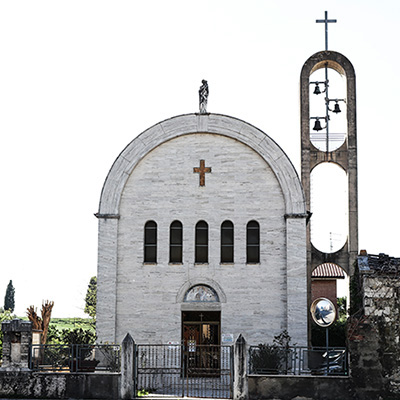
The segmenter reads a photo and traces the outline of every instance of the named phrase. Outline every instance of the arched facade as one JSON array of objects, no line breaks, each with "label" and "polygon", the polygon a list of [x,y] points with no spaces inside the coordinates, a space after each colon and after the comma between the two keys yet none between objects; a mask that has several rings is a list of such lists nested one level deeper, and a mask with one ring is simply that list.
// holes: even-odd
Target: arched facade
[{"label": "arched facade", "polygon": [[[218,335],[237,335],[241,333],[251,342],[268,341],[286,328],[297,344],[307,343],[306,257],[306,213],[304,196],[297,173],[286,155],[274,141],[260,130],[245,122],[231,117],[213,114],[190,114],[172,118],[151,127],[132,141],[117,158],[106,179],[102,192],[97,215],[99,222],[97,333],[100,341],[120,342],[128,331],[137,341],[157,343],[180,342],[183,338],[185,318],[190,322],[203,314],[213,319],[213,326],[218,324]],[[259,224],[259,263],[246,263],[246,225],[253,220]],[[156,262],[146,262],[143,256],[144,227],[147,221],[154,221],[157,227]],[[221,263],[221,224],[227,220],[231,221],[234,234],[233,262]],[[170,227],[173,220],[182,223],[182,262],[170,262]],[[208,287],[218,295],[219,302],[184,302],[187,292],[197,285]],[[196,240],[196,225],[204,220],[208,235],[199,229]],[[203,255],[196,263],[195,250]],[[147,241],[153,245],[151,236]]]}]

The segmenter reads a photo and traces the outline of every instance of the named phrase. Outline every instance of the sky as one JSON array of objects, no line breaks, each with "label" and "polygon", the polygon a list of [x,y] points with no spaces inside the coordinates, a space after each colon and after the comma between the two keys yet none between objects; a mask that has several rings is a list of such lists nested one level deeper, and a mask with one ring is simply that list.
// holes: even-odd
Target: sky
[{"label": "sky", "polygon": [[[359,207],[359,247],[372,254],[383,253],[400,258],[399,233],[400,220],[398,183],[400,135],[398,122],[400,85],[398,39],[400,35],[400,3],[396,0],[304,0],[202,0],[146,0],[78,0],[58,1],[11,0],[0,2],[0,166],[1,188],[0,205],[2,212],[0,228],[0,306],[10,279],[15,287],[16,315],[23,316],[30,305],[40,308],[43,300],[54,300],[53,317],[83,317],[84,299],[90,278],[97,273],[97,212],[102,185],[113,162],[128,143],[150,126],[173,116],[198,111],[198,90],[204,78],[209,84],[208,112],[233,116],[256,126],[274,139],[283,148],[299,172],[300,163],[299,84],[301,67],[310,56],[324,49],[324,25],[315,23],[315,19],[323,19],[325,10],[338,23],[329,25],[329,49],[342,53],[351,61],[356,71],[357,97]],[[326,198],[336,198],[334,185],[326,185]]]}]

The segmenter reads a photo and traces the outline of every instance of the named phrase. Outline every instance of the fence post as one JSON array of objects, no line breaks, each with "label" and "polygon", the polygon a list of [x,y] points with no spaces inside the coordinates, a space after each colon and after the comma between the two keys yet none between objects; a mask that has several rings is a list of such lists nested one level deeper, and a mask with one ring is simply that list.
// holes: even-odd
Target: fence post
[{"label": "fence post", "polygon": [[246,341],[241,334],[240,334],[235,343],[234,348],[234,385],[233,396],[234,400],[248,400],[249,396],[248,389],[247,364],[247,348]]},{"label": "fence post", "polygon": [[136,398],[135,383],[135,343],[133,339],[128,332],[121,344],[121,374],[120,395],[121,399],[127,400]]}]

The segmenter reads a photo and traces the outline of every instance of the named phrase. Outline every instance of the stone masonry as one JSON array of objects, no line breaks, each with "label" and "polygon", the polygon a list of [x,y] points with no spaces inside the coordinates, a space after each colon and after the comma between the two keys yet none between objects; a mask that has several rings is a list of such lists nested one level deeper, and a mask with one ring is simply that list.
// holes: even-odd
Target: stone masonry
[{"label": "stone masonry", "polygon": [[29,366],[29,352],[32,339],[32,323],[29,321],[25,321],[18,319],[13,319],[15,320],[2,322],[3,340],[3,346],[2,365],[1,370],[19,370],[27,369]]},{"label": "stone masonry", "polygon": [[353,278],[358,286],[358,290],[353,291],[353,302],[357,303],[357,296],[361,305],[360,309],[355,312],[349,323],[349,344],[351,373],[354,385],[360,397],[364,399],[376,399],[379,395],[383,398],[400,398],[400,282],[399,278],[400,268],[400,259],[381,255],[368,255],[363,251],[359,259],[360,272]]},{"label": "stone masonry", "polygon": [[[267,135],[245,122],[229,117],[210,114],[191,114],[173,118],[156,125],[146,131],[129,144],[117,159],[110,171],[103,188],[99,210],[98,294],[97,325],[99,341],[120,342],[129,331],[137,342],[165,343],[181,341],[181,313],[185,310],[221,310],[221,333],[236,337],[242,332],[250,343],[272,340],[273,336],[287,329],[297,344],[305,344],[307,336],[306,269],[306,216],[304,198],[299,178],[284,152]],[[194,238],[195,224],[200,220],[206,221],[209,227],[209,262],[205,264],[194,264]],[[246,264],[246,223],[254,219],[260,223],[260,264]],[[220,264],[220,226],[225,219],[234,223],[234,264]],[[175,219],[183,223],[183,264],[169,264],[169,226]],[[143,264],[143,227],[149,220],[157,222],[157,264]],[[219,302],[211,304],[184,303],[186,291],[196,284],[208,285],[218,293]],[[199,185],[199,174],[193,172],[193,167],[199,167],[201,160],[205,160],[205,167],[210,167],[212,172],[206,174],[204,187]]]}]

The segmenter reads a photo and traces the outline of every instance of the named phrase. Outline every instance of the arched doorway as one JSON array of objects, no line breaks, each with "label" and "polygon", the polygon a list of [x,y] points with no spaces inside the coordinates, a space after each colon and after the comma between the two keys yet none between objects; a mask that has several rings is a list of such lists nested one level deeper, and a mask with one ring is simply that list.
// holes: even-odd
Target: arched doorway
[{"label": "arched doorway", "polygon": [[210,286],[200,284],[191,287],[186,293],[184,297],[184,306],[182,312],[182,340],[184,345],[187,369],[187,376],[216,376],[220,374],[220,332],[221,312],[219,308],[219,297],[216,291]]}]

